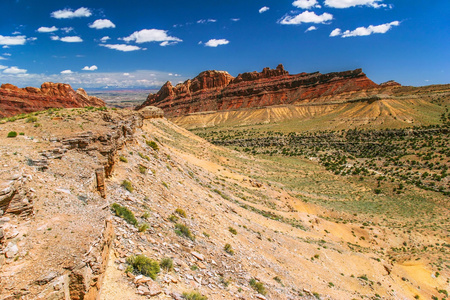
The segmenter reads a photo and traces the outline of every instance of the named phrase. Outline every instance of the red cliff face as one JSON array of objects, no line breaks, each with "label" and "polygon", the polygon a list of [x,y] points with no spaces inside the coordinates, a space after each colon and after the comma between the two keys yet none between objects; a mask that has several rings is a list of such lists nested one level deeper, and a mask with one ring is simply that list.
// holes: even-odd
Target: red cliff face
[{"label": "red cliff face", "polygon": [[365,76],[361,69],[350,71],[322,74],[318,72],[314,73],[305,73],[290,75],[281,64],[276,69],[264,68],[262,72],[253,72],[240,74],[235,78],[223,71],[206,71],[201,73],[195,78],[173,87],[168,81],[157,94],[150,94],[145,102],[136,109],[151,105],[162,108],[167,116],[178,116],[196,112],[225,110],[297,103],[304,101],[310,101],[323,96],[335,95],[346,92],[376,87],[379,86]]},{"label": "red cliff face", "polygon": [[32,87],[19,88],[11,84],[3,84],[0,88],[0,117],[9,117],[17,114],[34,112],[44,110],[51,108],[73,108],[90,106],[94,106],[98,107],[105,106],[105,102],[97,97],[88,96],[86,92],[82,89],[74,91],[69,84],[47,82],[42,84],[40,89]]}]

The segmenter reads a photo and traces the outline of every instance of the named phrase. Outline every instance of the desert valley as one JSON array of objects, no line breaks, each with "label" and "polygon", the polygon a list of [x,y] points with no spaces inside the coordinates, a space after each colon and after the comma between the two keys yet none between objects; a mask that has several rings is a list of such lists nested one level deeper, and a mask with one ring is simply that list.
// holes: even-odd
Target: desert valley
[{"label": "desert valley", "polygon": [[450,149],[450,85],[403,86],[393,80],[377,85],[360,69],[322,74],[318,72],[291,75],[280,65],[274,69],[265,68],[260,72],[242,73],[235,77],[224,71],[207,71],[174,86],[169,81],[134,109],[124,109],[108,106],[108,99],[90,96],[82,89],[74,90],[67,84],[44,83],[40,88],[19,88],[11,84],[3,84],[0,89],[0,207],[0,299],[377,299],[447,299],[450,291],[449,183]]}]

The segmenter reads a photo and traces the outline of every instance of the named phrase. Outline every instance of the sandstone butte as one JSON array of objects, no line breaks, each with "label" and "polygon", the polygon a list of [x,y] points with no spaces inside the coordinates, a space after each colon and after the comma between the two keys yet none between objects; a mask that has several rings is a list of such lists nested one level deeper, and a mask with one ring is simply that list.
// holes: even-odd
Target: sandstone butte
[{"label": "sandstone butte", "polygon": [[58,83],[46,82],[41,85],[41,88],[30,87],[20,88],[11,84],[2,84],[0,88],[0,117],[9,117],[23,113],[27,113],[44,110],[51,108],[75,108],[91,106],[100,107],[105,106],[105,102],[97,97],[90,96],[81,88],[76,91],[68,84]]},{"label": "sandstone butte", "polygon": [[175,117],[199,112],[212,111],[218,111],[298,103],[305,101],[312,101],[320,97],[337,95],[341,93],[380,87],[371,80],[359,69],[348,71],[323,74],[318,72],[310,73],[303,73],[292,75],[280,64],[276,69],[265,68],[260,72],[253,72],[243,73],[235,77],[224,71],[207,70],[201,73],[196,77],[174,86],[169,81],[165,83],[157,94],[150,94],[145,102],[136,108],[137,110],[150,105],[162,108],[168,117]]}]

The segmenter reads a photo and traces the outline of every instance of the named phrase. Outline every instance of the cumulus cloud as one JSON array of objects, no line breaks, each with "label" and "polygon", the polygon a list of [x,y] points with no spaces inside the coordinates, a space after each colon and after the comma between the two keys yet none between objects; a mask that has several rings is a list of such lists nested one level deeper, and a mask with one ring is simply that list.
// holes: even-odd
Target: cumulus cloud
[{"label": "cumulus cloud", "polygon": [[105,36],[101,38],[100,41],[104,43],[112,38],[108,37],[110,36]]},{"label": "cumulus cloud", "polygon": [[68,36],[60,38],[59,36],[51,36],[50,38],[53,40],[57,41],[58,40],[63,42],[74,43],[79,42],[83,42],[83,40],[78,36]]},{"label": "cumulus cloud", "polygon": [[99,68],[95,65],[90,66],[92,67],[86,66],[81,70],[88,71],[94,71],[98,69]]},{"label": "cumulus cloud", "polygon": [[82,7],[74,11],[71,9],[65,9],[56,11],[51,13],[51,17],[58,19],[67,19],[79,17],[89,17],[93,14],[91,12],[88,8]]},{"label": "cumulus cloud", "polygon": [[330,7],[337,8],[347,8],[357,6],[367,6],[377,8],[383,7],[387,7],[387,5],[379,2],[381,2],[384,0],[325,0],[325,5]]},{"label": "cumulus cloud", "polygon": [[55,26],[51,26],[53,27],[41,27],[36,30],[41,33],[45,33],[54,32],[60,30]]},{"label": "cumulus cloud", "polygon": [[270,8],[266,6],[263,6],[263,7],[259,9],[259,12],[260,14],[265,12],[269,10]]},{"label": "cumulus cloud", "polygon": [[125,42],[129,42],[133,41],[137,43],[156,42],[170,42],[175,43],[182,42],[182,40],[176,37],[173,37],[168,35],[166,30],[152,29],[142,29],[144,30],[137,31],[127,37],[121,39],[125,41]]},{"label": "cumulus cloud", "polygon": [[[4,36],[0,35],[0,45],[8,46],[13,45],[24,45],[26,42],[26,36],[20,35],[22,36]],[[4,47],[2,48],[6,48],[8,47]]]},{"label": "cumulus cloud", "polygon": [[107,19],[97,19],[99,20],[95,20],[92,24],[89,24],[89,27],[92,28],[99,29],[110,28],[114,28],[116,27],[114,23]]},{"label": "cumulus cloud", "polygon": [[6,66],[0,65],[0,70],[5,69],[8,67]]},{"label": "cumulus cloud", "polygon": [[218,21],[215,19],[201,19],[196,22],[199,24],[210,23],[214,23]]},{"label": "cumulus cloud", "polygon": [[330,37],[333,37],[341,35],[342,31],[341,33],[341,29],[337,28],[335,29],[330,33]]},{"label": "cumulus cloud", "polygon": [[211,39],[205,43],[205,46],[210,47],[216,47],[220,45],[224,45],[229,44],[229,41],[225,39]]},{"label": "cumulus cloud", "polygon": [[27,72],[27,70],[25,69],[19,69],[18,67],[14,66],[12,67],[11,67],[4,69],[3,73],[8,74],[23,74]]},{"label": "cumulus cloud", "polygon": [[317,30],[317,27],[315,26],[311,26],[304,32],[307,32]]},{"label": "cumulus cloud", "polygon": [[63,74],[72,74],[74,73],[70,70],[64,70],[59,73]]},{"label": "cumulus cloud", "polygon": [[107,48],[116,50],[126,52],[140,50],[143,48],[136,46],[132,45],[120,44],[101,44],[100,46],[106,47]]},{"label": "cumulus cloud", "polygon": [[333,19],[333,15],[332,15],[328,13],[324,13],[321,15],[316,15],[314,12],[306,11],[302,13],[294,16],[287,15],[283,17],[283,18],[279,20],[279,23],[285,25],[297,25],[303,23],[327,23],[325,22],[330,21]]},{"label": "cumulus cloud", "polygon": [[383,34],[390,30],[392,27],[401,25],[399,21],[394,21],[392,22],[383,24],[374,26],[375,25],[370,25],[367,27],[359,27],[351,31],[347,30],[343,32],[338,28],[337,28],[330,33],[331,38],[332,37],[336,36],[340,36],[344,38],[348,37],[365,36],[366,36],[377,33]]},{"label": "cumulus cloud", "polygon": [[297,0],[292,3],[293,6],[303,9],[309,9],[317,5],[317,0]]}]

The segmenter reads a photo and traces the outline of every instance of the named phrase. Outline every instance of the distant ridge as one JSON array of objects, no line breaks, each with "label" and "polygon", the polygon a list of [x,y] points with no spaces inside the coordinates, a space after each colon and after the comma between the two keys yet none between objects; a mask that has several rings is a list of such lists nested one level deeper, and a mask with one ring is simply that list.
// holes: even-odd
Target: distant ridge
[{"label": "distant ridge", "polygon": [[265,68],[260,72],[250,72],[240,74],[235,78],[225,71],[219,71],[211,70],[202,72],[196,77],[174,86],[169,81],[164,84],[158,93],[149,95],[144,103],[137,107],[137,110],[150,105],[162,108],[168,117],[175,117],[205,111],[223,111],[233,109],[250,108],[286,104],[292,104],[325,96],[331,96],[343,93],[379,87],[359,69],[348,71],[323,74],[318,72],[310,73],[303,73],[292,75],[280,64],[276,69]]},{"label": "distant ridge", "polygon": [[17,86],[10,84],[2,84],[0,88],[0,117],[9,117],[23,113],[27,113],[44,110],[51,108],[74,108],[90,106],[100,107],[105,106],[105,102],[99,98],[88,95],[84,90],[80,88],[76,91],[68,84],[60,83],[44,82],[39,89],[34,87],[18,88]]}]

